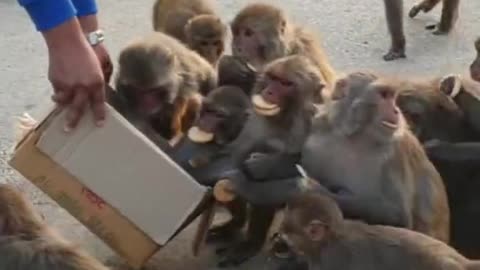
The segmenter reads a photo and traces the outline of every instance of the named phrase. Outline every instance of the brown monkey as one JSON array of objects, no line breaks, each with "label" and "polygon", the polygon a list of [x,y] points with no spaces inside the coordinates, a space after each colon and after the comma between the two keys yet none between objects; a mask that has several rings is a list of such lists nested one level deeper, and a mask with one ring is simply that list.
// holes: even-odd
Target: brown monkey
[{"label": "brown monkey", "polygon": [[338,269],[351,270],[364,270],[387,269],[396,270],[407,269],[428,270],[433,269],[456,270],[467,270],[480,269],[480,262],[468,260],[447,244],[423,234],[402,228],[378,225],[369,225],[359,221],[344,219],[341,210],[333,199],[314,192],[306,192],[288,203],[279,233],[275,235],[271,252],[283,258],[273,259],[278,265],[271,264],[267,269],[311,269],[334,270]]},{"label": "brown monkey", "polygon": [[232,47],[232,51],[233,55],[244,59],[260,71],[268,63],[276,59],[286,56],[299,54],[308,57],[318,67],[326,85],[329,86],[333,85],[335,78],[335,73],[322,46],[315,36],[302,27],[292,23],[283,10],[268,4],[255,3],[247,6],[238,13],[231,24],[231,29],[233,34]]},{"label": "brown monkey", "polygon": [[[227,148],[230,152],[234,167],[240,169],[249,181],[255,181],[255,177],[249,170],[246,162],[252,153],[261,153],[273,157],[294,156],[298,155],[309,132],[311,120],[315,112],[312,98],[324,88],[323,79],[317,67],[306,57],[299,55],[293,55],[278,59],[266,65],[254,87],[252,98],[255,114],[248,118],[243,129],[236,139]],[[262,247],[274,216],[277,205],[265,205],[251,204],[251,211],[249,215],[249,220],[246,239],[220,251],[221,259],[219,263],[220,268],[240,264],[256,254]]]},{"label": "brown monkey", "polygon": [[58,269],[71,270],[109,270],[99,262],[88,254],[69,243],[45,224],[34,210],[32,204],[25,199],[21,193],[12,187],[5,184],[0,184],[0,269],[25,270],[48,270]]},{"label": "brown monkey", "polygon": [[225,43],[227,31],[227,27],[215,13],[211,2],[207,0],[157,0],[154,5],[153,10],[153,27],[155,31],[161,31],[174,37],[186,44],[202,56],[210,63],[215,66],[225,49]]},{"label": "brown monkey", "polygon": [[477,38],[477,40],[475,42],[476,57],[475,59],[470,66],[470,74],[472,79],[476,81],[480,82],[480,38]]},{"label": "brown monkey", "polygon": [[323,186],[325,192],[337,200],[346,217],[361,219],[371,224],[389,225],[407,228],[421,232],[446,242],[449,242],[449,208],[445,189],[441,177],[426,155],[421,145],[407,127],[403,115],[395,103],[397,85],[395,81],[378,79],[367,73],[356,72],[338,80],[332,96],[336,99],[323,114],[314,119],[312,130],[304,145],[300,163],[308,176]]},{"label": "brown monkey", "polygon": [[178,136],[189,129],[196,116],[201,104],[199,93],[205,94],[216,87],[217,76],[214,69],[209,63],[196,53],[187,48],[177,40],[165,34],[159,32],[155,32],[132,42],[123,49],[119,57],[119,68],[116,80],[116,89],[127,101],[131,109],[150,119],[153,127],[164,137],[169,140]]},{"label": "brown monkey", "polygon": [[[391,46],[388,52],[382,57],[386,61],[390,61],[406,57],[405,50],[406,40],[403,28],[403,0],[384,0],[385,14],[389,31],[391,38]],[[433,33],[437,35],[448,33],[453,26],[458,16],[458,10],[459,0],[443,0],[443,7],[441,21],[436,27],[436,29]],[[434,6],[440,2],[440,0],[423,0],[421,3],[417,4],[410,10],[409,15],[412,18],[416,16],[420,11],[429,12]],[[431,29],[435,28],[435,24],[434,26],[427,26],[427,29]]]}]

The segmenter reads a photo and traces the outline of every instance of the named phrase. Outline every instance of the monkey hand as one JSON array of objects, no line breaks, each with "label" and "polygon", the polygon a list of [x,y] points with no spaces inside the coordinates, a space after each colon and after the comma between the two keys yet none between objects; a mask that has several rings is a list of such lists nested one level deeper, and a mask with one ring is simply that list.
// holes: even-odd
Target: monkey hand
[{"label": "monkey hand", "polygon": [[49,79],[54,89],[54,94],[51,98],[60,106],[68,108],[67,121],[65,128],[67,132],[76,127],[89,103],[91,104],[97,126],[102,126],[105,118],[105,85],[104,78],[100,64],[94,51],[88,43],[83,34],[76,20],[73,19],[49,31],[44,33],[49,53]]}]

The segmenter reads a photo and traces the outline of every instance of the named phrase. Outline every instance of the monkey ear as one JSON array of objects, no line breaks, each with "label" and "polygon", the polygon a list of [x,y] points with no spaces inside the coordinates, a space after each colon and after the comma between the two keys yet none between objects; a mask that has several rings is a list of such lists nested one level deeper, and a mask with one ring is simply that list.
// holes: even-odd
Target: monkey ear
[{"label": "monkey ear", "polygon": [[305,229],[307,234],[312,241],[318,242],[322,241],[325,237],[326,232],[326,228],[325,223],[318,220],[312,220],[306,227]]},{"label": "monkey ear", "polygon": [[439,88],[443,93],[452,98],[455,98],[460,92],[462,87],[462,83],[460,78],[457,76],[453,75],[450,75],[443,77],[440,83],[440,87]]}]

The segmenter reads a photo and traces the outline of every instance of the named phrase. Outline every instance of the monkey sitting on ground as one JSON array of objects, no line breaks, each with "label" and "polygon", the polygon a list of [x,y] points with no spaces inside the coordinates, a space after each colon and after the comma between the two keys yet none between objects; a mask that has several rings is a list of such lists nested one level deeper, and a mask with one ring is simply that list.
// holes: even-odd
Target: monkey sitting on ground
[{"label": "monkey sitting on ground", "polygon": [[339,269],[346,270],[380,269],[399,270],[409,269],[424,270],[438,269],[449,270],[467,270],[480,269],[480,262],[467,259],[445,243],[420,233],[402,228],[377,225],[368,225],[362,222],[344,219],[342,212],[337,204],[330,198],[314,192],[306,192],[288,203],[279,233],[275,235],[270,252],[280,258],[271,257],[270,265],[265,269],[299,270],[308,269],[335,270]]},{"label": "monkey sitting on ground", "polygon": [[[311,120],[315,112],[313,101],[314,96],[321,93],[325,86],[322,82],[323,78],[318,69],[308,58],[300,55],[294,55],[275,60],[266,66],[256,83],[253,91],[252,100],[255,112],[248,119],[242,131],[238,136],[226,149],[231,156],[233,166],[241,171],[248,180],[255,181],[255,177],[250,174],[245,162],[253,153],[262,153],[271,157],[288,157],[298,155],[309,132]],[[257,253],[262,247],[274,216],[277,205],[257,205],[251,204],[251,211],[249,215],[249,220],[246,239],[240,242],[219,251],[220,258],[219,267],[226,267],[242,263]]]},{"label": "monkey sitting on ground", "polygon": [[421,232],[448,243],[449,239],[449,224],[450,216],[445,187],[439,174],[426,155],[421,145],[407,127],[403,116],[395,103],[397,84],[392,80],[381,80],[367,73],[355,72],[337,81],[332,97],[336,101],[331,103],[325,113],[314,119],[312,130],[304,145],[300,163],[309,178],[316,180],[323,187],[325,192],[335,199],[347,218],[361,219],[367,223],[403,227]]},{"label": "monkey sitting on ground", "polygon": [[254,3],[248,5],[237,14],[231,24],[231,29],[233,34],[232,47],[232,54],[246,60],[260,72],[266,64],[276,59],[290,55],[302,55],[310,59],[319,70],[324,79],[324,83],[330,88],[334,83],[335,77],[335,73],[320,43],[312,33],[308,32],[302,27],[293,24],[282,10],[274,6],[267,4]]},{"label": "monkey sitting on ground", "polygon": [[179,137],[190,128],[201,106],[201,99],[199,93],[206,94],[216,87],[217,81],[216,73],[212,66],[196,53],[187,48],[177,40],[157,31],[132,42],[121,51],[119,58],[119,68],[116,80],[116,90],[127,102],[130,109],[149,120],[153,127],[160,135],[168,140]]},{"label": "monkey sitting on ground", "polygon": [[153,27],[155,31],[163,32],[176,38],[186,44],[190,48],[198,53],[214,66],[216,66],[218,60],[224,52],[227,31],[227,27],[215,13],[209,0],[156,0],[153,9]]},{"label": "monkey sitting on ground", "polygon": [[[391,46],[387,54],[382,57],[386,61],[390,61],[401,58],[405,58],[406,56],[405,52],[406,40],[403,28],[403,0],[383,0],[385,8],[385,14],[389,31],[391,38]],[[443,8],[440,22],[436,25],[425,27],[430,30],[436,29],[432,34],[441,35],[448,33],[453,27],[458,16],[458,12],[459,0],[443,0]],[[423,0],[423,1],[413,6],[409,13],[410,18],[414,17],[421,11],[428,12],[436,6],[441,0]]]},{"label": "monkey sitting on ground", "polygon": [[109,270],[90,255],[69,243],[45,224],[34,210],[32,204],[26,200],[20,192],[5,184],[0,184],[0,269],[23,270],[55,270],[59,269],[66,270]]}]

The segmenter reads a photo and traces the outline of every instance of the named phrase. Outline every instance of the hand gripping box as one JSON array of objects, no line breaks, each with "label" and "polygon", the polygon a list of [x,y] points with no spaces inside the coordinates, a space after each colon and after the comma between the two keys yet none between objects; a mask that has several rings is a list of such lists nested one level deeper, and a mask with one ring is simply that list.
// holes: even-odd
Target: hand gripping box
[{"label": "hand gripping box", "polygon": [[111,107],[107,105],[107,117],[104,127],[99,128],[94,125],[93,117],[89,110],[74,131],[68,134],[63,131],[63,127],[66,111],[61,112],[55,109],[18,143],[9,164],[25,177],[59,204],[135,268],[139,268],[145,264],[148,259],[198,216],[208,202],[210,191],[196,182],[146,137]]}]

